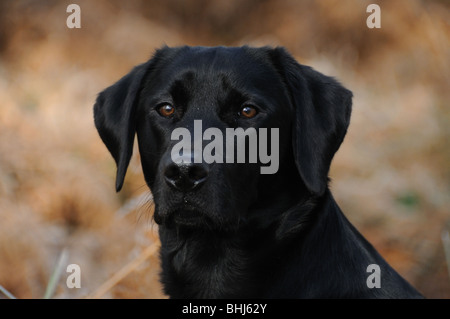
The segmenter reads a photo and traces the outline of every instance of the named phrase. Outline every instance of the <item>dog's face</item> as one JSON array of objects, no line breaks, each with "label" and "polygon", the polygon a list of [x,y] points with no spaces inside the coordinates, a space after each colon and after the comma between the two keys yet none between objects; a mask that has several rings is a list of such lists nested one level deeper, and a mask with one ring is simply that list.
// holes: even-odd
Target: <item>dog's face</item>
[{"label": "dog's face", "polygon": [[258,48],[227,48],[183,47],[160,49],[150,61],[137,67],[118,82],[101,93],[94,108],[95,120],[100,135],[118,164],[116,188],[120,190],[132,151],[133,138],[137,135],[144,176],[154,196],[155,204],[155,221],[168,227],[187,227],[229,231],[253,223],[262,228],[281,218],[280,214],[301,199],[322,195],[327,186],[327,176],[330,163],[345,134],[350,116],[351,94],[335,81],[307,67],[299,65],[282,49]]},{"label": "dog's face", "polygon": [[[250,148],[258,145],[247,143],[239,146],[227,144],[227,129],[241,128],[245,131],[253,127],[257,133],[260,128],[280,128],[276,148],[289,149],[290,127],[282,124],[291,121],[293,112],[286,89],[282,84],[281,78],[271,65],[250,51],[237,48],[227,49],[185,48],[157,67],[143,82],[138,108],[137,133],[145,177],[154,195],[155,203],[155,220],[159,223],[174,223],[198,227],[204,224],[209,227],[232,228],[246,221],[250,207],[258,203],[258,185],[262,185],[260,170],[261,162],[249,163]],[[186,128],[193,141],[186,151],[172,157],[172,152],[180,141],[171,139],[178,128]],[[219,152],[217,160],[207,162],[205,151],[212,142],[219,143],[212,153]],[[212,138],[202,138],[212,127],[219,133]],[[237,151],[245,150],[244,163],[237,163]],[[235,149],[233,160],[224,157],[228,147]],[[200,141],[201,147],[194,150],[194,138]],[[201,163],[195,163],[195,155],[202,156]],[[285,162],[284,158],[272,158],[275,166],[277,161]]]}]

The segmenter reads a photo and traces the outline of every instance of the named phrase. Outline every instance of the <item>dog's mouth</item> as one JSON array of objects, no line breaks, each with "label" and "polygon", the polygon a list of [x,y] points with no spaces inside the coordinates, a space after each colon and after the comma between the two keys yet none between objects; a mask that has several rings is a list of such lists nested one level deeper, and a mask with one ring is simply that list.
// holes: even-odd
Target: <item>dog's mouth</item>
[{"label": "dog's mouth", "polygon": [[184,207],[182,208],[174,211],[171,215],[171,219],[175,224],[193,227],[198,226],[205,223],[205,222],[208,218],[206,217],[204,213],[199,210],[192,207]]},{"label": "dog's mouth", "polygon": [[202,228],[206,226],[212,222],[211,218],[200,208],[190,204],[185,203],[163,213],[155,212],[155,221],[159,224],[167,226],[167,227],[180,226],[192,228]]},{"label": "dog's mouth", "polygon": [[220,206],[222,210],[215,210],[214,207],[219,206],[215,203],[205,203],[185,195],[169,200],[155,200],[155,204],[154,221],[159,225],[168,228],[199,230],[205,230],[225,232],[236,231],[240,226],[242,221],[239,217],[239,212],[223,205]]}]

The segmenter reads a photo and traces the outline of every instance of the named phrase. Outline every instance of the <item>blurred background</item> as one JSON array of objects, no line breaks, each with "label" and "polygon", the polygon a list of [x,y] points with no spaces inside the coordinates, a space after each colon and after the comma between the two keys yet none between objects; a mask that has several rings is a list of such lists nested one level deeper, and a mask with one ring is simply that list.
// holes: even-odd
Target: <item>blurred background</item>
[{"label": "blurred background", "polygon": [[[158,280],[157,227],[152,220],[151,195],[144,183],[137,150],[133,156],[123,190],[117,195],[114,190],[115,164],[94,128],[92,109],[97,93],[117,80],[137,64],[144,62],[162,45],[222,45],[285,46],[300,62],[337,78],[354,93],[354,106],[349,132],[333,162],[330,174],[332,193],[348,218],[377,249],[394,268],[428,298],[450,298],[450,252],[446,259],[445,250],[450,251],[448,232],[450,228],[450,113],[449,102],[450,66],[450,6],[448,1],[397,0],[393,1],[323,0],[318,1],[270,0],[201,0],[57,1],[7,0],[0,2],[0,286],[18,298],[165,298]],[[79,264],[81,271],[81,289],[70,289],[66,287],[67,264]],[[81,29],[69,29],[66,25],[67,7],[72,2],[81,7]],[[368,29],[366,8],[371,3],[378,3],[381,9],[381,29]]]}]

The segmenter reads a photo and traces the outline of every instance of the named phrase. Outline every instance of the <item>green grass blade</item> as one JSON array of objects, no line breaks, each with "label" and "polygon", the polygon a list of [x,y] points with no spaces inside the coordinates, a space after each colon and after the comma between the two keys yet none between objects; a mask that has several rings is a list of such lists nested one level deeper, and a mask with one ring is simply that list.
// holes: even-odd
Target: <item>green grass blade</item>
[{"label": "green grass blade", "polygon": [[62,270],[68,258],[68,253],[66,249],[63,249],[59,257],[58,261],[47,285],[46,291],[44,295],[44,299],[50,299],[53,295],[55,291],[62,272]]},{"label": "green grass blade", "polygon": [[13,295],[1,285],[0,286],[0,292],[2,293],[10,299],[18,299]]}]

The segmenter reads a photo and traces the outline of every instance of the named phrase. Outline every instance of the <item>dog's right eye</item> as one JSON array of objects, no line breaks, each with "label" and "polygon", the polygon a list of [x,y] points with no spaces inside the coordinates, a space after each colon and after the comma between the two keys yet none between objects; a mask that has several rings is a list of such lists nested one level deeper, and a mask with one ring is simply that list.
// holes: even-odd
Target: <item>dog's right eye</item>
[{"label": "dog's right eye", "polygon": [[168,117],[172,116],[175,112],[175,108],[172,105],[168,104],[163,104],[163,105],[158,107],[157,110],[160,115],[164,117]]},{"label": "dog's right eye", "polygon": [[258,114],[258,110],[254,107],[251,105],[244,105],[241,109],[238,116],[249,119],[254,117]]}]

